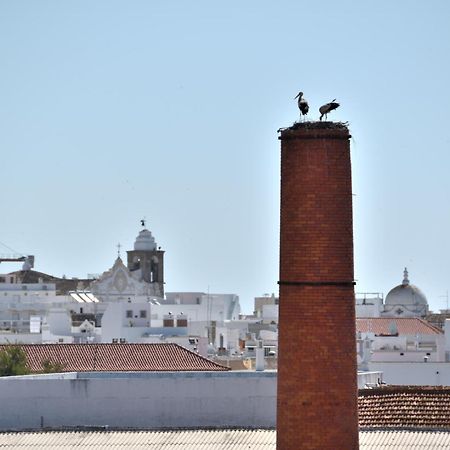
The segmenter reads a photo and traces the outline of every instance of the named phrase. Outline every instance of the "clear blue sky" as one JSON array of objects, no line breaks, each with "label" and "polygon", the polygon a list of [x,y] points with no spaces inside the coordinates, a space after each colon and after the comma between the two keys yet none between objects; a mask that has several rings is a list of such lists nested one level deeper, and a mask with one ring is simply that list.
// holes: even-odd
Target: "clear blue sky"
[{"label": "clear blue sky", "polygon": [[[425,292],[433,309],[445,308],[445,291],[450,288],[450,128],[449,124],[450,10],[449,1],[280,1],[213,2],[209,1],[34,1],[0,1],[0,6],[0,241],[24,254],[36,254],[36,270],[70,277],[102,272],[114,264],[118,242],[130,250],[139,229],[139,219],[144,216],[159,245],[166,250],[166,289],[238,293],[245,311],[251,312],[254,296],[277,291],[279,224],[279,145],[276,129],[292,124],[299,115],[294,97],[301,89],[310,103],[312,119],[320,105],[336,97],[342,105],[329,119],[349,122],[352,135],[356,291],[387,291],[401,282],[403,267],[408,265],[411,281]],[[0,273],[16,269],[14,265],[1,264]],[[0,254],[9,251],[0,245]]]}]

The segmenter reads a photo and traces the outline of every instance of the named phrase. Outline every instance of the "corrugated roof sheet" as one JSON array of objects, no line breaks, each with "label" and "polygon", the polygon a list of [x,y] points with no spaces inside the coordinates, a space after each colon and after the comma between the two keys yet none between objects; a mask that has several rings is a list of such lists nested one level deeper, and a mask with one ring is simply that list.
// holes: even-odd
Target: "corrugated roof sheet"
[{"label": "corrugated roof sheet", "polygon": [[443,431],[365,431],[360,433],[360,449],[369,450],[421,450],[446,449],[450,448],[450,433]]},{"label": "corrugated roof sheet", "polygon": [[450,387],[420,386],[388,386],[377,389],[364,389],[359,391],[358,401],[359,419],[359,427],[372,428],[379,428],[450,429]]},{"label": "corrugated roof sheet", "polygon": [[[0,449],[14,449],[18,450],[35,449],[78,449],[101,450],[105,449],[114,450],[124,449],[199,450],[228,450],[232,449],[275,450],[276,446],[276,430],[180,430],[176,431],[86,431],[0,433]],[[400,450],[439,449],[450,448],[450,433],[439,431],[360,431],[360,450]],[[301,441],[301,434],[297,437]]]},{"label": "corrugated roof sheet", "polygon": [[420,318],[356,318],[356,328],[357,332],[372,332],[378,335],[382,334],[387,335],[391,333],[390,329],[392,323],[395,323],[398,331],[399,335],[410,335],[423,334],[430,335],[442,334],[443,331]]},{"label": "corrugated roof sheet", "polygon": [[[43,372],[43,362],[48,361],[63,365],[63,372],[109,371],[226,371],[230,369],[199,355],[177,344],[169,343],[147,344],[37,344],[21,345],[27,356],[27,363],[32,373]],[[5,347],[0,344],[0,351]]]}]

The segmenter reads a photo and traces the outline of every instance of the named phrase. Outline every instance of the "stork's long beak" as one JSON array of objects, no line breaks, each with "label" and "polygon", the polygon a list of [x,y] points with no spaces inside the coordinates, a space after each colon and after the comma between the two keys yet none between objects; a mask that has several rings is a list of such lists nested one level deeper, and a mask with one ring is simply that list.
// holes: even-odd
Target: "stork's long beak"
[{"label": "stork's long beak", "polygon": [[300,93],[298,94],[293,98],[295,99],[299,97]]}]

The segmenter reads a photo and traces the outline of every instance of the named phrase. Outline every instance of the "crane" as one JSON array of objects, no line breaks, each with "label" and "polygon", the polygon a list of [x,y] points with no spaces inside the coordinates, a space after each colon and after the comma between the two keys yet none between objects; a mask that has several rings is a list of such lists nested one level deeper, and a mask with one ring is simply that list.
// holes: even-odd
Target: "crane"
[{"label": "crane", "polygon": [[2,246],[14,253],[10,254],[0,254],[0,263],[5,262],[23,262],[23,270],[29,270],[34,267],[34,255],[27,255],[21,254],[17,252],[13,249],[9,247],[4,243],[0,242]]},{"label": "crane", "polygon": [[0,255],[0,263],[5,262],[23,262],[22,270],[29,270],[34,267],[34,255]]}]

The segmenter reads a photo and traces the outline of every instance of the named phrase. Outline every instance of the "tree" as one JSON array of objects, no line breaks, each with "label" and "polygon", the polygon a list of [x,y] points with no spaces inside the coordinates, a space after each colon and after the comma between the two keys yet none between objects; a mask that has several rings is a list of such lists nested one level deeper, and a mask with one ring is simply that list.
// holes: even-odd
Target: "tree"
[{"label": "tree", "polygon": [[21,347],[17,345],[10,345],[1,350],[0,351],[0,376],[27,375],[30,371],[27,366],[27,359],[25,351]]},{"label": "tree", "polygon": [[61,363],[57,362],[53,362],[52,360],[48,359],[42,362],[43,373],[59,373],[64,371],[65,365]]}]

